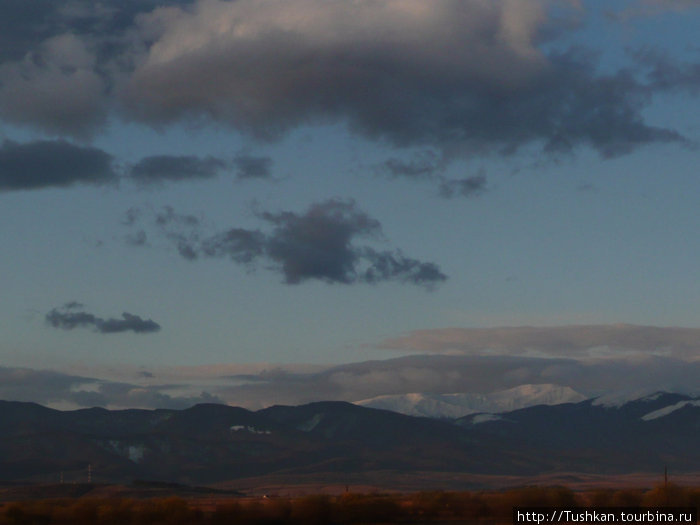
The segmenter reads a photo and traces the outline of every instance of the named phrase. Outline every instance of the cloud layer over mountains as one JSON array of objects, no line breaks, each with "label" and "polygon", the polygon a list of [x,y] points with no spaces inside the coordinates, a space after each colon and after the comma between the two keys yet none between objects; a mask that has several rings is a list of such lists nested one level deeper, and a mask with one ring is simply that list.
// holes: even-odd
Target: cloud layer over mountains
[{"label": "cloud layer over mountains", "polygon": [[[109,379],[114,370],[101,378],[93,371],[79,375],[63,372],[5,368],[2,373],[7,379],[0,390],[0,397],[33,401],[60,406],[157,407],[174,408],[209,400],[256,408],[277,404],[298,404],[323,400],[357,401],[384,395],[400,395],[419,392],[437,394],[465,393],[486,394],[528,385],[555,385],[568,388],[587,397],[662,391],[697,394],[700,363],[697,352],[688,351],[697,335],[692,331],[643,326],[585,326],[581,327],[522,329],[520,342],[527,352],[516,349],[518,332],[511,329],[493,329],[493,333],[503,330],[508,333],[508,344],[495,352],[484,346],[465,355],[415,355],[377,361],[370,361],[333,366],[304,367],[299,365],[223,365],[204,367],[156,367],[123,373],[119,380]],[[608,346],[611,351],[594,356],[582,350],[587,343],[593,347]],[[531,332],[536,333],[539,349],[547,349],[550,355],[532,356],[533,338]],[[587,339],[578,336],[578,349],[572,350],[572,333],[595,333]],[[673,348],[681,344],[680,352],[657,352],[657,348]],[[657,333],[656,339],[645,340],[648,333]],[[618,350],[624,342],[625,351]]]},{"label": "cloud layer over mountains", "polygon": [[491,355],[507,355],[549,357],[571,357],[576,358],[633,355],[655,355],[686,359],[697,359],[700,354],[700,328],[642,326],[626,324],[610,325],[579,325],[548,327],[450,328],[418,330],[405,335],[385,340],[379,345],[388,349],[408,351],[479,355],[486,351]]}]

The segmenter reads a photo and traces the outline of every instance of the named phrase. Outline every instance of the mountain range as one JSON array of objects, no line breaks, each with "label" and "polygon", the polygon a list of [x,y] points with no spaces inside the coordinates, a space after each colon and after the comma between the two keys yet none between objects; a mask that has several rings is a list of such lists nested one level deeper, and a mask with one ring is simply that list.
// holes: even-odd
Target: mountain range
[{"label": "mountain range", "polygon": [[213,404],[200,404],[184,410],[108,410],[96,408],[62,412],[31,403],[0,401],[0,480],[5,482],[34,481],[83,480],[89,464],[93,481],[121,482],[135,479],[202,484],[273,474],[291,476],[322,472],[349,473],[378,471],[532,475],[551,472],[625,473],[636,472],[661,472],[666,465],[677,472],[700,472],[700,398],[680,394],[660,393],[613,405],[593,399],[552,405],[543,404],[499,413],[474,413],[450,420],[419,417],[342,402],[321,402],[298,406],[275,406],[254,412],[242,408]]}]

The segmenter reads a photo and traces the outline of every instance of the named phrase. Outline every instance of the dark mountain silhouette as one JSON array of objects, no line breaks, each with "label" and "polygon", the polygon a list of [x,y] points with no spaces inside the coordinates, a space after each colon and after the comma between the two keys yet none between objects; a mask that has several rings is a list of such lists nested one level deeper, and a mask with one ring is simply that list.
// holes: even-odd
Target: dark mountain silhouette
[{"label": "dark mountain silhouette", "polygon": [[456,424],[473,431],[484,440],[490,436],[506,438],[515,443],[528,444],[540,450],[549,450],[558,463],[557,468],[572,468],[582,471],[617,472],[639,470],[662,471],[665,465],[681,471],[691,471],[700,469],[700,448],[697,440],[700,430],[700,400],[679,394],[659,393],[616,406],[606,406],[595,399],[573,404],[531,407],[499,415],[491,419],[478,415],[472,415],[456,420]]},{"label": "dark mountain silhouette", "polygon": [[537,406],[496,415],[478,414],[452,421],[416,417],[339,402],[322,402],[299,406],[276,406],[255,412],[240,408],[206,403],[184,410],[108,410],[97,408],[62,412],[31,403],[0,402],[0,481],[57,481],[63,471],[67,480],[84,481],[88,463],[96,481],[127,481],[138,479],[201,484],[269,474],[299,475],[319,472],[420,471],[503,474],[535,474],[560,471],[608,473],[659,471],[666,465],[678,472],[700,472],[700,399],[676,394],[659,394],[610,407],[596,400],[550,406]]}]

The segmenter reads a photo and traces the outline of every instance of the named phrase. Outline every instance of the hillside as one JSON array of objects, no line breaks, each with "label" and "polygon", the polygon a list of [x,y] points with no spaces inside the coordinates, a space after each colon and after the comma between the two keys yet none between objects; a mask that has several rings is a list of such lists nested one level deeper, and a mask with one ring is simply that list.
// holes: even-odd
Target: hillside
[{"label": "hillside", "polygon": [[198,484],[273,474],[292,476],[323,472],[355,473],[372,471],[470,473],[484,475],[536,475],[560,471],[616,474],[661,471],[665,465],[677,472],[700,472],[700,450],[696,445],[700,427],[700,403],[697,398],[675,394],[660,394],[612,406],[591,400],[550,406],[542,405],[496,414],[474,414],[451,421],[411,416],[339,402],[322,402],[294,407],[276,406],[254,412],[240,408],[206,403],[184,410],[112,410],[96,409],[61,412],[30,403],[0,402],[0,482],[25,481],[57,482],[63,476],[66,481],[84,481],[89,464],[93,481],[127,481],[141,479]]}]

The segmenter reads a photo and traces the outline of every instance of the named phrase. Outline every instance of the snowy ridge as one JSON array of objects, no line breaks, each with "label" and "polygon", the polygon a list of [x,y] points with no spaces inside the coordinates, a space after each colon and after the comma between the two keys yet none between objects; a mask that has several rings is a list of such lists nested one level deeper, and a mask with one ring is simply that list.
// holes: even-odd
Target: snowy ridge
[{"label": "snowy ridge", "polygon": [[593,406],[602,406],[608,408],[619,408],[632,401],[645,401],[650,402],[658,399],[664,394],[662,392],[651,390],[640,390],[631,392],[627,391],[614,392],[597,397],[593,402]]},{"label": "snowy ridge", "polygon": [[442,394],[414,393],[399,395],[390,395],[380,396],[355,402],[355,404],[362,406],[393,411],[408,415],[436,418],[457,418],[479,412],[497,413],[510,411],[537,405],[553,405],[579,402],[585,400],[585,396],[568,387],[550,384],[541,384],[533,385],[527,384],[506,390],[485,394],[462,393]]}]

